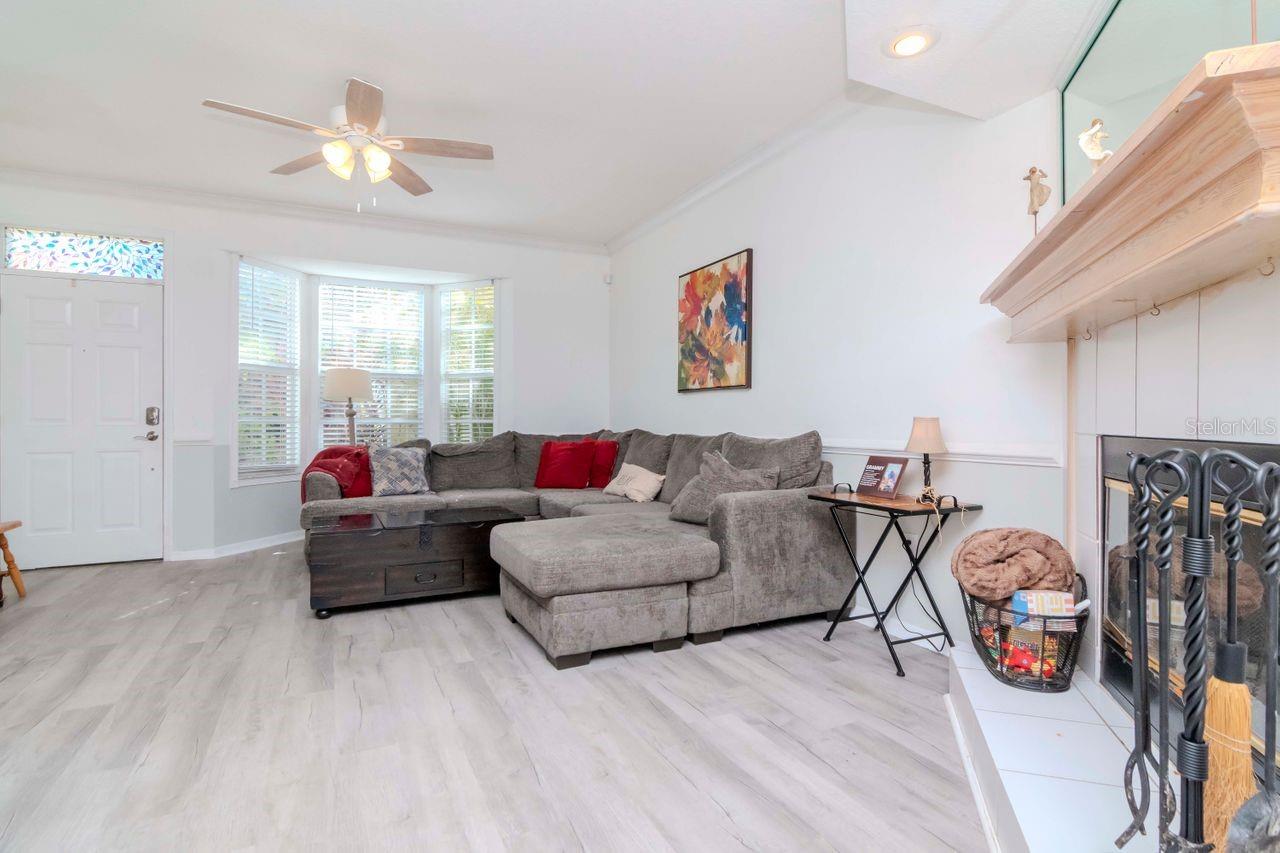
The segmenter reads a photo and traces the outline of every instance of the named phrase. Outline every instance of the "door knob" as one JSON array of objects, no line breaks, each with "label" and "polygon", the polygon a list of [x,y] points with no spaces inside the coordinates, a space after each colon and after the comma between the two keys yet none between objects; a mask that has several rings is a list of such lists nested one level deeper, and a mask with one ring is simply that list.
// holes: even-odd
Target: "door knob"
[{"label": "door knob", "polygon": [[153,430],[148,432],[144,435],[139,435],[132,437],[136,440],[155,441],[159,438],[158,433]]}]

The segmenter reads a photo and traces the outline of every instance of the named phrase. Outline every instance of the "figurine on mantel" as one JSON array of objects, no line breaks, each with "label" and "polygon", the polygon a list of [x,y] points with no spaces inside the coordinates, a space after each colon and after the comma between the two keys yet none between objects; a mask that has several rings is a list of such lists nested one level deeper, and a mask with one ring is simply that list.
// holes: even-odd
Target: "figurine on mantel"
[{"label": "figurine on mantel", "polygon": [[1033,165],[1021,180],[1029,182],[1029,199],[1027,213],[1033,217],[1034,232],[1038,234],[1038,212],[1051,196],[1052,189],[1044,180],[1048,175],[1038,167]]},{"label": "figurine on mantel", "polygon": [[1079,146],[1092,163],[1092,169],[1095,174],[1103,163],[1113,155],[1113,151],[1104,149],[1102,141],[1110,137],[1104,128],[1101,118],[1094,118],[1089,128],[1077,136]]}]

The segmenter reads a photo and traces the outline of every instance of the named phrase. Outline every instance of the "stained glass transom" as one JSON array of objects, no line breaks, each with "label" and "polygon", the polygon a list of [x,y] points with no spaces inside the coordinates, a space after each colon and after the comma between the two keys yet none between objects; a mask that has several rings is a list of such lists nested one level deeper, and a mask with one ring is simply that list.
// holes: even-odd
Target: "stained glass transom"
[{"label": "stained glass transom", "polygon": [[157,280],[163,279],[164,247],[163,242],[127,237],[12,227],[4,229],[5,243],[5,267],[12,269]]}]

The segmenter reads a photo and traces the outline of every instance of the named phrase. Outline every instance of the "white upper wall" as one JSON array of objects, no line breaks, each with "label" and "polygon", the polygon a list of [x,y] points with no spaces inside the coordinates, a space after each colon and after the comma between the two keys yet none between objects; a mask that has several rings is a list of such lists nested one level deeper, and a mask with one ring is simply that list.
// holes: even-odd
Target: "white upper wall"
[{"label": "white upper wall", "polygon": [[[352,215],[282,210],[179,196],[163,199],[80,188],[72,181],[0,172],[0,223],[164,238],[166,242],[167,294],[172,314],[166,430],[174,442],[173,547],[179,551],[198,551],[297,531],[298,489],[295,483],[230,487],[228,447],[235,414],[234,366],[236,349],[234,254],[465,272],[500,279],[499,427],[545,432],[577,431],[604,426],[608,413],[607,256],[596,254],[443,235],[412,226],[398,227]],[[427,411],[433,425],[438,412]]]},{"label": "white upper wall", "polygon": [[[986,123],[912,104],[881,93],[853,106],[843,118],[745,174],[616,251],[613,258],[612,421],[657,429],[711,432],[726,429],[781,436],[817,426],[828,445],[870,448],[902,447],[914,415],[940,415],[952,451],[1054,459],[1060,455],[1064,431],[1065,350],[1062,345],[1009,346],[1006,319],[977,301],[978,294],[1033,235],[1022,177],[1033,162],[1056,174],[1057,94],[1051,92]],[[680,395],[675,392],[677,276],[690,269],[747,247],[754,248],[753,390]]]},{"label": "white upper wall", "polygon": [[[939,415],[950,451],[933,466],[936,487],[985,508],[950,525],[924,563],[927,577],[953,634],[963,643],[964,615],[948,569],[951,550],[968,531],[997,526],[1025,526],[1063,537],[1066,376],[1065,344],[1008,345],[1008,320],[978,301],[978,295],[1033,235],[1024,176],[1033,163],[1056,175],[1059,160],[1057,92],[1050,92],[985,123],[879,93],[869,94],[843,114],[663,220],[613,253],[610,419],[617,428],[781,436],[817,428],[839,481],[856,481],[868,453],[901,451],[915,415]],[[677,394],[677,276],[746,247],[754,249],[752,389]],[[897,547],[886,551],[870,582],[883,607],[907,568]],[[905,596],[898,615],[917,629],[931,624],[911,596]],[[902,493],[918,493],[921,483],[919,462],[904,475]],[[874,541],[881,529],[869,516],[859,522],[859,542]],[[906,527],[913,536],[921,524],[913,519]]]}]

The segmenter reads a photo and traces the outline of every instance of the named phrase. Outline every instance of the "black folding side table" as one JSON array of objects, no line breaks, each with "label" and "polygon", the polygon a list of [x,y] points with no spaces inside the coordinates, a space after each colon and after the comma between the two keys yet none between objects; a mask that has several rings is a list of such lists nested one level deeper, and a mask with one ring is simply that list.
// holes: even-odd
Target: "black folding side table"
[{"label": "black folding side table", "polygon": [[[855,580],[836,617],[832,622],[823,639],[828,642],[839,622],[873,618],[892,659],[898,676],[906,676],[894,646],[922,639],[943,637],[952,648],[955,644],[921,569],[921,563],[951,516],[959,512],[976,512],[982,509],[981,504],[961,504],[936,508],[908,497],[884,498],[845,492],[821,491],[808,494],[811,500],[827,503],[854,569]],[[929,634],[894,640],[889,637],[884,623],[912,582],[913,577],[918,578],[924,590],[940,631]],[[896,531],[911,566],[884,610],[879,609],[866,579],[867,573],[891,531]],[[860,510],[884,517],[886,524],[864,565],[859,562],[855,545],[842,520],[842,515],[850,514],[855,517]],[[900,522],[903,517],[935,516],[939,521],[923,545],[914,549]],[[863,585],[871,613],[849,616],[848,611],[859,587]]]}]

